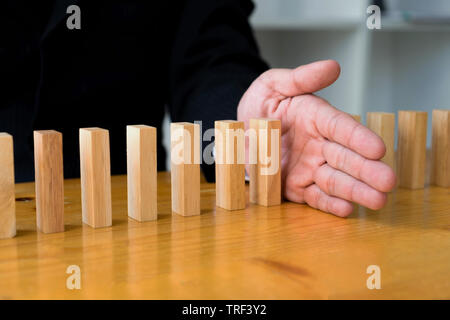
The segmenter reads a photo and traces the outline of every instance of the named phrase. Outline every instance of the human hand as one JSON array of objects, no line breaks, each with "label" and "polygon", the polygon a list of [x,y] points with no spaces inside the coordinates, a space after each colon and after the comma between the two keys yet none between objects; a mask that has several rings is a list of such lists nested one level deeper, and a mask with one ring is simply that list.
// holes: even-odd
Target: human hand
[{"label": "human hand", "polygon": [[339,76],[340,68],[337,62],[330,60],[316,62],[293,69],[272,69],[264,73],[254,81],[241,99],[238,109],[238,120],[244,121],[247,129],[251,118],[273,118],[281,120],[282,127],[281,132],[281,154],[282,193],[286,199],[300,203],[306,203],[315,208],[343,217],[348,216],[353,210],[352,201],[374,210],[382,208],[386,202],[386,193],[394,188],[396,181],[394,170],[379,160],[385,155],[385,146],[381,138],[347,114],[335,108],[322,98],[317,97],[313,93],[334,83]]}]

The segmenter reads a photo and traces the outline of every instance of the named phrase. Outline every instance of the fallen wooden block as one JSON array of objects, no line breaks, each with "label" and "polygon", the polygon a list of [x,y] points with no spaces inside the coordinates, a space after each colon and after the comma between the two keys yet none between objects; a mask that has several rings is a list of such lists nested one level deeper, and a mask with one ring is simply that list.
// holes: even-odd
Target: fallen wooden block
[{"label": "fallen wooden block", "polygon": [[280,120],[270,119],[250,119],[249,148],[249,157],[250,195],[250,202],[266,206],[279,205],[281,202],[281,124]]},{"label": "fallen wooden block", "polygon": [[111,188],[110,165],[110,157],[109,134],[108,130],[97,128],[84,128],[80,130],[80,153],[81,175],[82,203],[82,210],[83,222],[94,228],[105,227],[112,225]]},{"label": "fallen wooden block", "polygon": [[398,134],[398,162],[397,169],[399,182],[399,186],[404,188],[415,189],[424,188],[425,176],[426,146],[427,124],[427,112],[407,111],[399,111]]},{"label": "fallen wooden block", "polygon": [[151,221],[157,219],[157,131],[155,127],[140,125],[131,125],[127,127],[127,159],[128,203],[128,216],[138,221]]},{"label": "fallen wooden block", "polygon": [[171,185],[172,211],[181,215],[186,216],[199,215],[201,210],[200,205],[200,128],[199,124],[180,122],[178,123],[171,123]]},{"label": "fallen wooden block", "polygon": [[61,133],[53,130],[34,131],[35,178],[36,198],[36,210],[37,228],[44,233],[64,232],[64,185],[63,166],[62,137]]},{"label": "fallen wooden block", "polygon": [[394,148],[395,140],[395,113],[375,112],[367,112],[367,124],[368,128],[375,132],[375,133],[381,137],[384,142],[386,147],[386,151],[385,156],[381,160],[392,168],[396,167],[395,166],[395,152]]},{"label": "fallen wooden block", "polygon": [[431,182],[433,184],[442,187],[450,187],[450,110],[433,110],[432,117],[432,159]]},{"label": "fallen wooden block", "polygon": [[246,204],[245,179],[245,141],[244,122],[228,120],[222,121],[215,121],[215,159],[216,163],[215,167],[216,171],[216,205],[227,210],[235,210],[244,209]]},{"label": "fallen wooden block", "polygon": [[6,133],[0,133],[0,211],[0,239],[13,238],[16,234],[16,226],[15,203],[15,191],[14,168],[13,143],[13,137]]}]

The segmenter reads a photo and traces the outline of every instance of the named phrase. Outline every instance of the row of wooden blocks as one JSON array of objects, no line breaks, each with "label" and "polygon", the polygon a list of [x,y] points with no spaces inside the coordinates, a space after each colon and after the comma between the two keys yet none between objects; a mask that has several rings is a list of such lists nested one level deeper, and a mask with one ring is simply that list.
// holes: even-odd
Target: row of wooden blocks
[{"label": "row of wooden blocks", "polygon": [[[109,139],[109,131],[99,128],[80,129],[80,146],[82,209],[83,222],[95,228],[110,226],[112,221]],[[64,203],[62,145],[62,135],[55,131],[36,131],[34,135],[35,147],[36,195],[37,228],[45,233],[60,232],[64,230]],[[151,221],[157,218],[156,128],[142,125],[127,126],[128,192],[128,216],[139,221]],[[171,177],[172,211],[185,216],[200,215],[200,161],[196,157],[200,157],[199,125],[190,123],[171,123]],[[245,161],[238,160],[245,157],[245,142],[244,123],[237,121],[215,121],[216,173],[216,205],[228,210],[244,209],[246,204],[245,191]],[[267,206],[281,204],[281,173],[280,166],[281,124],[279,120],[267,119],[252,119],[249,126],[257,134],[256,143],[250,144],[249,157],[256,161],[249,161],[250,191],[250,202]],[[398,153],[397,172],[399,186],[413,189],[424,187],[425,175],[427,120],[427,112],[400,111],[398,115]],[[15,204],[12,136],[0,133],[0,238],[15,236]],[[431,183],[450,188],[450,110],[433,110],[432,169]],[[382,160],[394,168],[394,148],[395,114],[373,112],[367,114],[367,125],[383,139],[388,149]],[[264,169],[271,166],[277,162],[276,170],[270,174],[261,174]],[[270,155],[270,162],[260,160],[260,154]],[[231,153],[233,157],[232,162],[225,160]],[[182,161],[173,161],[176,155]],[[271,150],[275,144],[277,150]],[[275,136],[268,132],[276,132]]]},{"label": "row of wooden blocks", "polygon": [[[417,111],[398,111],[398,120],[397,159],[395,163],[395,153],[394,149],[395,135],[395,113],[372,112],[368,112],[366,121],[367,127],[379,135],[383,140],[386,146],[386,154],[382,160],[391,167],[396,169],[397,178],[399,187],[411,189],[419,189],[425,187],[426,159],[427,124],[428,116],[427,112]],[[450,110],[442,110],[436,109],[432,111],[432,144],[430,182],[434,185],[442,187],[450,187]],[[355,120],[361,122],[360,116],[354,115]]]},{"label": "row of wooden blocks", "polygon": [[[109,136],[108,130],[97,128],[84,128],[79,131],[82,208],[82,222],[94,228],[112,226],[112,218]],[[36,207],[37,228],[44,233],[64,232],[64,188],[62,142],[62,134],[52,130],[34,131]],[[127,171],[128,193],[128,216],[141,222],[157,220],[157,185],[156,128],[143,125],[127,125]],[[171,171],[172,211],[184,216],[200,215],[200,161],[196,158],[200,156],[199,125],[190,123],[171,123],[172,158]],[[246,204],[245,193],[245,142],[244,123],[230,120],[215,122],[216,181],[217,206],[230,210],[244,209]],[[256,145],[253,150],[256,162],[250,165],[250,202],[267,206],[281,204],[281,178],[279,165],[271,175],[260,174],[261,168],[271,165],[263,162],[258,158],[261,150],[270,154],[280,165],[281,124],[279,120],[269,119],[252,119],[249,124],[257,134]],[[13,151],[13,137],[2,132],[0,139],[0,238],[10,238],[16,234],[15,216],[15,197]],[[224,160],[230,153],[234,154],[232,161]],[[182,161],[173,161],[175,155],[179,156]],[[269,150],[274,145],[278,146],[278,150]],[[275,136],[266,132],[275,131]]]}]

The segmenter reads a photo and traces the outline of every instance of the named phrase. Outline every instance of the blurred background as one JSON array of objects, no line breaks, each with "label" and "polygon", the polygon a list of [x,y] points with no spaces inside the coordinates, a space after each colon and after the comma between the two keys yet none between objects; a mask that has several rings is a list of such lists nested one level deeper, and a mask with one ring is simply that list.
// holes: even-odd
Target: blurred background
[{"label": "blurred background", "polygon": [[[399,0],[377,1],[355,0],[254,0],[256,8],[251,20],[263,56],[272,67],[293,67],[321,59],[335,59],[341,64],[342,74],[338,81],[331,87],[318,94],[337,107],[349,113],[361,115],[364,123],[366,111],[378,111],[395,112],[400,109],[425,110],[430,111],[434,108],[450,108],[450,0]],[[374,2],[382,9],[381,30],[369,30],[366,25],[366,21],[370,14],[366,13],[367,7]],[[431,130],[427,138],[430,143]],[[429,118],[429,130],[432,124]]]},{"label": "blurred background", "polygon": [[[341,76],[334,85],[318,93],[335,106],[349,113],[361,115],[364,125],[367,111],[396,112],[401,109],[430,111],[434,108],[450,109],[450,0],[388,0],[382,1],[360,0],[253,0],[256,7],[251,20],[262,55],[271,67],[284,67],[291,68],[321,59],[335,59],[341,64],[342,70]],[[381,30],[369,30],[366,25],[366,21],[370,14],[366,13],[368,6],[375,3],[382,9]],[[431,112],[428,127],[428,146],[431,146]],[[166,118],[166,131],[170,120]],[[167,131],[164,137],[170,137]]]}]

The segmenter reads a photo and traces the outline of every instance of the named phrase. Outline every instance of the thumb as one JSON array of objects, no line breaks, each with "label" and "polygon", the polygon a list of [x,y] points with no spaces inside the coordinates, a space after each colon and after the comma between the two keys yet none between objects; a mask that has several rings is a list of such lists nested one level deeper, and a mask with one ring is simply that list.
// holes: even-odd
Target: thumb
[{"label": "thumb", "polygon": [[292,69],[271,69],[261,75],[260,79],[265,86],[271,90],[288,97],[311,93],[315,92],[327,87],[336,81],[340,73],[340,66],[335,60],[324,60],[315,62]]}]

